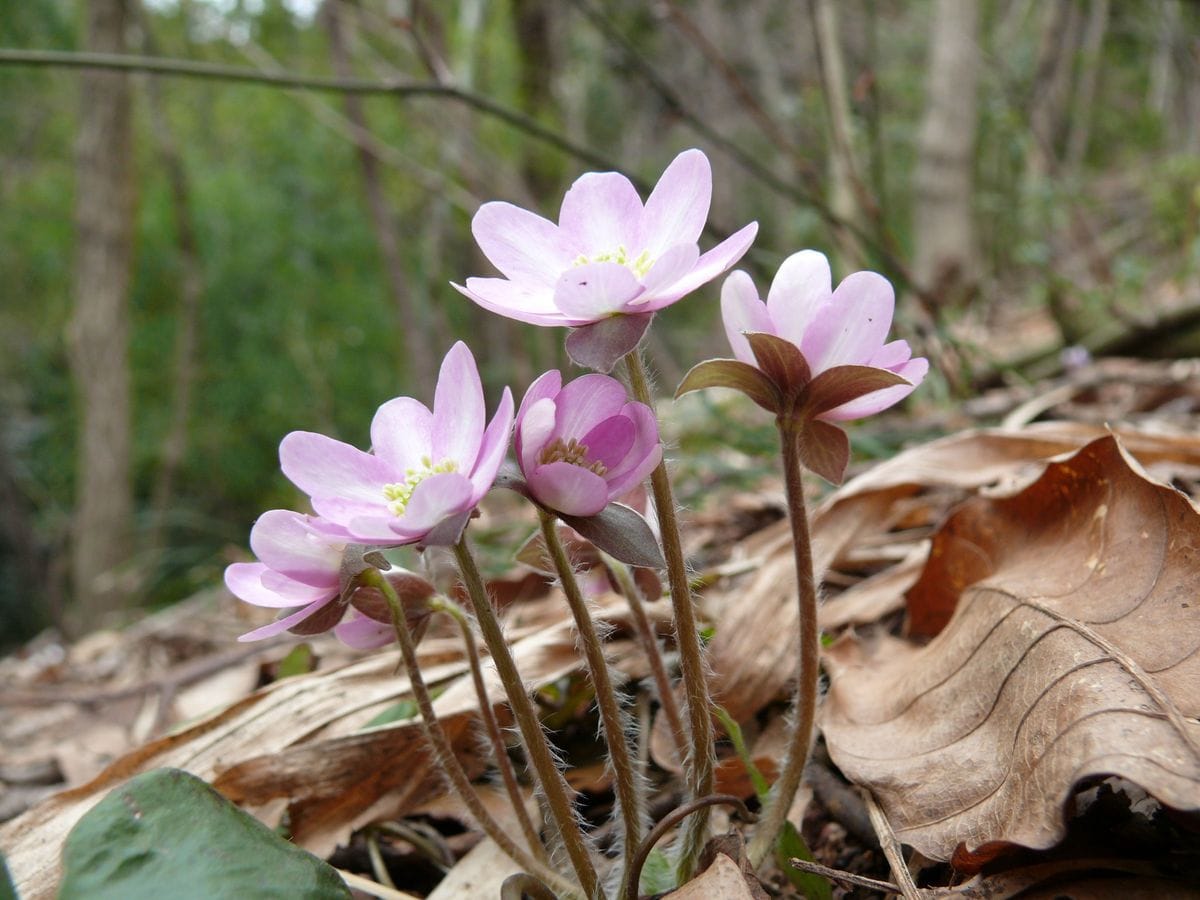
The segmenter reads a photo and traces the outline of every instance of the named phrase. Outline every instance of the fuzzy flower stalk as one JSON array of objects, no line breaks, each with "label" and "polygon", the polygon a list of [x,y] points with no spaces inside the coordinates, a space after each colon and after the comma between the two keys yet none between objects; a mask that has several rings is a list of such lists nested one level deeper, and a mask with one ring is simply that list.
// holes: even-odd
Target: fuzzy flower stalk
[{"label": "fuzzy flower stalk", "polygon": [[810,749],[818,695],[819,651],[816,587],[802,478],[804,467],[834,483],[841,483],[849,458],[849,440],[838,423],[878,413],[905,398],[923,379],[929,366],[925,358],[914,358],[906,341],[885,342],[894,315],[894,293],[889,281],[870,271],[851,274],[833,291],[828,260],[813,250],[791,255],[779,269],[763,302],[748,275],[739,271],[726,278],[722,291],[722,316],[735,359],[703,361],[686,375],[675,396],[706,387],[735,388],[775,415],[779,433],[798,584],[800,667],[787,752],[779,777],[771,791],[748,849],[751,864],[759,866],[774,846],[796,792]]}]

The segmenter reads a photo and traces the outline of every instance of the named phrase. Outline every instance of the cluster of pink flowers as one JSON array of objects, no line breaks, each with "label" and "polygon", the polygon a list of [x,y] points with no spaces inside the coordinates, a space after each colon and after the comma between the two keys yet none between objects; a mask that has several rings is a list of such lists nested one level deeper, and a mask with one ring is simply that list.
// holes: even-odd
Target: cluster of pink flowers
[{"label": "cluster of pink flowers", "polygon": [[[389,400],[378,409],[371,424],[369,452],[316,433],[292,432],[280,446],[281,470],[310,500],[315,516],[275,509],[261,516],[250,535],[257,562],[232,564],[225,573],[229,590],[248,603],[283,611],[276,621],[241,637],[251,641],[289,630],[306,633],[330,628],[352,646],[376,646],[391,639],[386,610],[354,578],[365,547],[456,544],[477,505],[494,484],[514,433],[514,404],[508,387],[489,422],[476,361],[461,341],[446,353],[431,408],[408,396]],[[528,323],[574,329],[567,346],[575,359],[603,371],[636,346],[654,314],[731,268],[746,253],[758,230],[753,222],[703,254],[699,246],[711,199],[711,169],[703,152],[689,149],[670,164],[644,205],[630,181],[618,173],[590,173],[579,178],[564,197],[557,224],[507,203],[484,203],[471,227],[480,248],[504,277],[470,278],[458,290],[489,311]],[[923,379],[928,365],[902,341],[885,342],[895,305],[891,285],[877,273],[855,273],[833,290],[826,257],[806,250],[785,260],[763,302],[746,272],[733,272],[722,287],[722,317],[736,361],[720,361],[760,370],[774,396],[785,389],[750,344],[757,334],[771,336],[793,346],[805,387],[823,373],[845,366],[884,370],[891,381],[859,381],[859,392],[813,416],[831,423],[869,415],[897,403]],[[653,411],[630,399],[623,384],[601,373],[588,374],[564,385],[559,371],[548,371],[531,385],[515,416],[515,453],[524,492],[541,507],[566,517],[592,517],[642,482],[663,458]],[[723,375],[700,386],[751,384]],[[409,597],[433,590],[407,584]]]}]

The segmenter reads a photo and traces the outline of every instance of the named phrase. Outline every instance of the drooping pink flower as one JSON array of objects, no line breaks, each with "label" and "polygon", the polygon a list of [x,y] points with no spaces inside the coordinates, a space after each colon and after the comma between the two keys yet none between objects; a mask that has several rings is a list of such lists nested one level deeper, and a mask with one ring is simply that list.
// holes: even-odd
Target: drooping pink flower
[{"label": "drooping pink flower", "polygon": [[563,386],[560,371],[550,370],[538,378],[527,391],[516,417],[515,450],[531,496],[541,505],[556,512],[575,517],[595,516],[612,501],[639,485],[661,460],[662,454],[655,417],[646,405],[629,400],[623,384],[602,374],[587,374]]},{"label": "drooping pink flower", "polygon": [[505,388],[498,410],[486,428],[483,389],[474,359],[466,345],[460,341],[447,353],[441,367],[432,411],[416,400],[404,396],[380,406],[371,424],[372,453],[368,453],[323,435],[296,431],[285,437],[279,449],[283,473],[310,497],[314,510],[356,542],[378,545],[455,543],[474,508],[493,483],[508,446],[513,416],[512,392]]},{"label": "drooping pink flower", "polygon": [[[370,564],[363,560],[362,547],[354,547],[335,535],[337,529],[310,516],[287,510],[271,510],[259,517],[251,531],[250,543],[258,562],[232,564],[225,569],[225,582],[230,591],[245,602],[282,612],[278,620],[239,636],[240,641],[260,640],[288,631],[298,634],[317,634],[331,629],[346,644],[363,649],[389,643],[394,636],[386,603],[376,588],[357,585],[355,575]],[[421,632],[430,612],[424,601],[433,593],[433,586],[419,576],[401,569],[394,569],[385,573],[401,600],[411,628]],[[348,607],[356,609],[356,619],[338,625]]]},{"label": "drooping pink flower", "polygon": [[923,380],[929,367],[926,358],[913,358],[908,342],[901,340],[885,343],[894,313],[894,290],[883,276],[867,271],[851,274],[832,290],[830,265],[823,253],[806,249],[787,258],[777,272],[764,303],[747,273],[737,270],[724,281],[721,297],[722,314],[728,339],[737,359],[756,368],[760,366],[746,334],[765,333],[781,338],[799,349],[813,378],[838,366],[863,366],[891,371],[908,382],[876,390],[819,413],[816,418],[831,422],[857,419],[880,412],[903,399]]},{"label": "drooping pink flower", "polygon": [[698,243],[709,212],[712,189],[711,167],[704,153],[693,148],[678,155],[665,171],[644,205],[630,180],[617,172],[589,173],[580,177],[564,195],[557,224],[507,202],[488,202],[478,209],[471,226],[479,247],[504,277],[467,279],[466,286],[453,285],[479,305],[502,316],[537,325],[579,328],[623,316],[636,317],[633,323],[609,323],[609,327],[589,332],[589,342],[616,343],[614,350],[593,355],[584,348],[584,365],[633,348],[653,312],[672,304],[731,267],[749,249],[758,228],[753,222],[702,255]]}]

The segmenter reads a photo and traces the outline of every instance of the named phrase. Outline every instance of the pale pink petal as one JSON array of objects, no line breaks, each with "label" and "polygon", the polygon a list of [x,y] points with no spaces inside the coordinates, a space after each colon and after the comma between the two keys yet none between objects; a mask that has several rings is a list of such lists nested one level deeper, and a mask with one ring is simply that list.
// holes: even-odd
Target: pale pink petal
[{"label": "pale pink petal", "polygon": [[701,150],[691,149],[679,154],[666,169],[647,200],[640,222],[637,252],[645,250],[653,257],[658,257],[670,247],[679,244],[697,243],[708,215],[712,191],[711,167],[707,158]]},{"label": "pale pink petal", "polygon": [[821,307],[830,299],[832,291],[830,266],[825,256],[817,251],[805,250],[791,255],[782,263],[770,287],[766,302],[768,311],[775,326],[774,333],[799,347],[807,329]]},{"label": "pale pink petal", "polygon": [[672,304],[724,272],[739,261],[751,245],[757,232],[757,223],[750,223],[718,245],[702,255],[693,269],[673,285],[647,304],[646,309],[650,311],[660,309]]},{"label": "pale pink petal", "polygon": [[375,455],[386,462],[394,472],[403,473],[411,468],[420,468],[422,458],[431,455],[433,415],[430,410],[417,400],[407,397],[399,397],[385,403],[377,410],[371,425],[372,448]]},{"label": "pale pink petal", "polygon": [[268,567],[298,581],[319,587],[333,585],[337,582],[344,547],[318,537],[306,525],[306,516],[288,510],[269,510],[260,516],[251,530],[250,545],[256,557]]},{"label": "pale pink petal", "polygon": [[662,460],[662,452],[656,418],[650,408],[641,403],[629,402],[620,413],[634,422],[636,438],[624,460],[605,474],[612,496],[617,497],[627,493],[641,483]]},{"label": "pale pink petal", "polygon": [[679,244],[670,248],[658,258],[641,281],[644,290],[644,294],[631,303],[631,308],[640,310],[647,301],[652,301],[657,294],[667,292],[680,280],[695,268],[699,258],[699,247],[695,244]]},{"label": "pale pink petal", "polygon": [[846,421],[865,417],[877,413],[894,405],[907,397],[924,378],[928,369],[928,361],[923,358],[917,358],[906,363],[894,370],[899,375],[909,381],[909,385],[898,385],[880,390],[866,395],[827,412],[817,418],[829,421]]},{"label": "pale pink petal", "polygon": [[338,595],[334,593],[270,624],[241,635],[236,639],[240,642],[247,642],[264,639],[280,634],[297,624],[310,617],[331,602]]},{"label": "pale pink petal", "polygon": [[396,637],[394,628],[391,624],[379,622],[369,617],[355,613],[353,617],[335,626],[333,631],[338,640],[352,648],[362,650],[376,649],[395,641]]},{"label": "pale pink petal", "polygon": [[559,215],[559,228],[575,244],[583,248],[583,255],[594,256],[600,253],[613,252],[622,247],[631,252],[637,239],[637,226],[643,209],[641,200],[635,188],[626,176],[614,172],[588,173],[578,178],[564,196]]},{"label": "pale pink petal", "polygon": [[526,477],[531,492],[537,501],[548,508],[567,515],[578,516],[590,516],[599,513],[607,504],[610,496],[608,486],[604,479],[588,470],[566,462],[554,462],[538,467]]},{"label": "pale pink petal", "polygon": [[[516,414],[515,425],[519,432],[523,420],[527,410],[538,401],[556,396],[562,386],[561,371],[552,369],[545,372],[536,379],[527,390],[524,396]],[[520,455],[520,439],[518,436],[516,449],[518,456]]]},{"label": "pale pink petal", "polygon": [[597,424],[580,441],[587,449],[586,459],[590,462],[599,462],[608,470],[615,468],[623,461],[634,443],[636,436],[635,422],[628,417],[618,414]]},{"label": "pale pink petal", "polygon": [[586,249],[577,245],[561,232],[557,225],[536,214],[506,202],[490,202],[482,205],[473,218],[471,228],[477,243],[484,254],[507,278],[515,282],[546,287],[552,286],[562,272]]},{"label": "pale pink petal", "polygon": [[897,340],[886,344],[873,356],[869,364],[876,367],[894,370],[908,362],[911,357],[911,349],[906,340]]},{"label": "pale pink petal", "polygon": [[555,286],[554,301],[559,310],[568,318],[585,322],[591,322],[618,312],[642,293],[642,286],[632,271],[617,262],[600,262],[573,267],[563,273]]},{"label": "pale pink petal", "polygon": [[553,398],[543,396],[525,410],[523,419],[518,427],[517,439],[520,449],[518,453],[518,462],[522,471],[527,474],[536,467],[538,455],[546,443],[550,441],[555,430],[557,404]]},{"label": "pale pink petal", "polygon": [[419,536],[408,536],[399,534],[392,525],[399,520],[381,507],[373,513],[348,519],[347,526],[355,542],[377,546],[393,546],[414,543]]},{"label": "pale pink petal", "polygon": [[547,287],[532,291],[521,285],[501,278],[487,278],[473,277],[467,279],[466,287],[451,282],[454,288],[484,309],[502,316],[531,324],[546,326],[557,326],[570,324],[553,304],[553,288]]},{"label": "pale pink petal", "polygon": [[469,477],[474,487],[471,501],[473,506],[491,488],[507,452],[513,428],[513,400],[511,390],[505,386],[496,412],[484,433],[476,463]]},{"label": "pale pink petal", "polygon": [[470,507],[474,487],[468,478],[458,473],[439,473],[424,479],[415,487],[402,516],[393,521],[392,528],[400,535],[406,537],[423,534],[445,519]]},{"label": "pale pink petal", "polygon": [[620,382],[606,375],[591,373],[573,380],[560,391],[555,401],[557,409],[555,435],[566,440],[573,438],[580,439],[599,423],[620,412],[628,400],[626,389]]},{"label": "pale pink petal", "polygon": [[891,284],[881,276],[872,272],[858,272],[847,277],[836,290],[830,303],[822,308],[807,330],[801,347],[814,375],[837,365],[865,365],[880,351],[891,324],[894,308],[894,294]]},{"label": "pale pink petal", "polygon": [[[385,515],[387,501],[381,485],[375,498],[371,501],[333,497],[318,497],[313,499],[312,504],[315,511],[322,517],[340,528],[345,529],[351,520],[364,516],[378,516]],[[398,476],[395,484],[403,480]]]},{"label": "pale pink petal", "polygon": [[726,277],[721,290],[721,309],[724,326],[732,351],[737,359],[749,365],[757,367],[756,359],[745,336],[746,333],[775,333],[765,305],[760,299],[752,280],[746,272],[739,270]]},{"label": "pale pink petal", "polygon": [[465,475],[473,469],[481,444],[486,415],[482,384],[474,358],[466,344],[460,340],[452,347],[443,360],[436,388],[432,419],[431,460],[435,466],[449,460],[457,463],[460,471]]},{"label": "pale pink petal", "polygon": [[386,463],[374,456],[349,445],[320,434],[298,431],[286,435],[280,446],[280,458],[282,471],[294,484],[311,497],[341,497],[370,501],[380,497],[382,485],[396,479]]},{"label": "pale pink petal", "polygon": [[228,589],[241,600],[260,607],[277,608],[288,608],[313,602],[329,595],[332,590],[328,587],[316,587],[295,581],[291,581],[283,591],[266,587],[263,576],[272,571],[262,563],[235,563],[227,566],[223,578]]}]

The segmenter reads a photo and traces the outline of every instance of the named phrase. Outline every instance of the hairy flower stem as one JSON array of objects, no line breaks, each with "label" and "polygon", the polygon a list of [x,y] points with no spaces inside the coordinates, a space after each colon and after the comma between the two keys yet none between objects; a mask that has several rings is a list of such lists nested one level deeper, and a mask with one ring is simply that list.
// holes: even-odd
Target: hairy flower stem
[{"label": "hairy flower stem", "polygon": [[635,771],[629,749],[630,745],[626,717],[619,706],[602,644],[566,553],[557,532],[555,516],[539,508],[539,519],[543,537],[573,616],[594,690],[614,776],[616,797],[619,804],[624,834],[625,862],[621,885],[622,889],[628,876],[628,866],[631,856],[630,851],[640,845],[642,837],[642,804]]},{"label": "hairy flower stem", "polygon": [[[516,666],[487,593],[485,585],[473,558],[464,535],[454,547],[456,562],[485,642],[495,664],[519,730],[526,755],[540,782],[544,798],[585,896],[589,898],[604,897],[603,891],[576,816],[567,784],[555,761],[536,711]],[[538,874],[536,870],[527,867],[532,874]]]},{"label": "hairy flower stem", "polygon": [[[712,794],[714,781],[714,756],[711,702],[691,592],[683,556],[673,495],[664,460],[651,474],[651,484],[659,522],[675,621],[676,635],[691,741],[691,752],[684,761],[685,778],[692,801]],[[707,838],[710,810],[704,806],[688,819],[677,865],[678,882],[683,883],[690,878]],[[654,409],[646,374],[639,352],[637,348],[624,357],[634,398]]]},{"label": "hairy flower stem", "polygon": [[651,626],[645,610],[644,598],[629,566],[601,551],[601,559],[615,577],[620,590],[629,604],[635,628],[647,658],[658,695],[659,702],[674,743],[678,759],[681,763],[686,757],[686,737],[678,705],[665,667],[656,633]]},{"label": "hairy flower stem", "polygon": [[432,699],[419,667],[414,640],[406,619],[403,607],[393,587],[377,569],[369,568],[359,576],[363,583],[379,589],[387,601],[404,663],[421,717],[421,725],[427,741],[433,752],[437,767],[448,776],[454,789],[472,816],[484,831],[502,850],[523,868],[562,891],[574,892],[575,887],[561,875],[517,845],[482,804],[470,780],[458,759],[443,728],[434,711]]},{"label": "hairy flower stem", "polygon": [[799,673],[788,745],[780,776],[773,786],[760,815],[759,822],[748,848],[748,856],[752,866],[758,868],[771,852],[793,802],[810,752],[817,699],[820,655],[816,588],[799,450],[800,430],[781,416],[777,421],[781,445],[787,503],[793,538],[794,559],[798,585],[799,627]]},{"label": "hairy flower stem", "polygon": [[431,601],[430,605],[433,610],[443,612],[452,617],[459,626],[467,652],[473,684],[480,706],[480,712],[493,752],[496,764],[520,827],[531,852],[541,861],[547,861],[545,849],[529,816],[507,749],[506,743],[487,692],[474,633],[467,615],[452,601],[439,597]]}]

